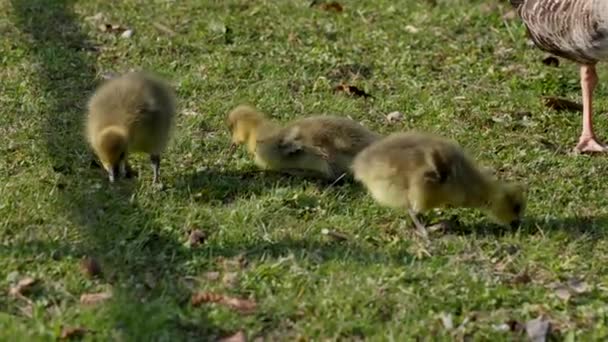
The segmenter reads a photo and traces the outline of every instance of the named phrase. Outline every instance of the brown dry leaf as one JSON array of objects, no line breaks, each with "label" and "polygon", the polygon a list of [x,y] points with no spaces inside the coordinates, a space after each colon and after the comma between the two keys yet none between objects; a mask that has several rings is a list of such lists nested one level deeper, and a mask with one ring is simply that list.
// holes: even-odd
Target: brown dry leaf
[{"label": "brown dry leaf", "polygon": [[224,274],[222,278],[222,282],[225,286],[230,287],[234,287],[237,285],[239,278],[238,273],[234,272],[228,272]]},{"label": "brown dry leaf", "polygon": [[502,19],[505,20],[511,20],[516,19],[517,15],[517,12],[514,10],[510,10],[503,14]]},{"label": "brown dry leaf", "polygon": [[196,247],[202,244],[206,241],[207,237],[207,234],[203,231],[199,229],[194,229],[189,233],[188,240],[188,245],[191,247]]},{"label": "brown dry leaf", "polygon": [[513,332],[520,332],[524,330],[525,328],[525,326],[518,321],[513,319],[510,320],[505,323],[508,325],[510,331]]},{"label": "brown dry leaf", "polygon": [[527,284],[531,282],[532,280],[527,270],[523,270],[523,271],[517,274],[511,279],[511,283],[517,285]]},{"label": "brown dry leaf", "polygon": [[128,28],[118,24],[103,23],[103,24],[98,25],[98,29],[102,32],[118,34],[122,34],[124,32],[128,30]]},{"label": "brown dry leaf", "polygon": [[83,327],[63,327],[60,334],[60,339],[65,340],[82,338],[89,330]]},{"label": "brown dry leaf", "polygon": [[342,12],[344,10],[343,6],[339,3],[335,1],[334,2],[326,3],[321,4],[320,7],[322,9],[328,11]]},{"label": "brown dry leaf", "polygon": [[565,301],[568,301],[572,296],[568,287],[562,284],[560,284],[554,288],[555,295],[559,298]]},{"label": "brown dry leaf", "polygon": [[9,294],[13,296],[20,297],[21,297],[29,291],[37,281],[37,280],[31,277],[24,277],[16,284],[9,289]]},{"label": "brown dry leaf", "polygon": [[216,271],[209,271],[211,272],[207,272],[204,274],[204,278],[210,281],[214,281],[219,279],[220,275],[220,272]]},{"label": "brown dry leaf", "polygon": [[550,327],[550,322],[541,316],[541,317],[526,322],[525,329],[530,340],[534,342],[542,342],[546,341],[547,335],[549,331]]},{"label": "brown dry leaf", "polygon": [[411,25],[407,25],[403,28],[408,32],[414,34],[418,33],[421,30],[416,27]]},{"label": "brown dry leaf", "polygon": [[245,333],[243,331],[239,331],[234,334],[229,336],[224,337],[218,340],[218,342],[245,342],[247,341]]},{"label": "brown dry leaf", "polygon": [[427,229],[430,233],[445,231],[453,231],[457,229],[458,228],[460,224],[457,219],[458,218],[450,218],[452,219],[442,220],[434,224],[428,226]]},{"label": "brown dry leaf", "polygon": [[82,272],[87,276],[91,278],[97,277],[102,275],[102,272],[101,267],[97,260],[95,258],[86,256],[80,262],[80,267]]},{"label": "brown dry leaf", "polygon": [[212,303],[219,302],[223,297],[222,295],[205,292],[197,292],[193,294],[191,298],[191,302],[192,306],[198,306],[205,303]]},{"label": "brown dry leaf", "polygon": [[362,90],[355,86],[346,84],[340,84],[333,89],[338,92],[343,92],[349,95],[354,96],[361,97],[365,98],[372,97],[371,95]]},{"label": "brown dry leaf", "polygon": [[583,108],[581,104],[566,99],[550,96],[546,96],[548,97],[543,97],[543,101],[546,107],[558,111],[582,111]]},{"label": "brown dry leaf", "polygon": [[87,21],[91,21],[95,22],[99,21],[103,19],[103,13],[101,12],[99,12],[94,15],[85,17],[84,19]]},{"label": "brown dry leaf", "polygon": [[106,301],[112,298],[112,293],[110,292],[100,292],[102,293],[83,294],[80,298],[80,303],[82,304],[89,305],[93,305],[101,303]]},{"label": "brown dry leaf", "polygon": [[288,42],[292,44],[296,44],[301,42],[300,41],[298,34],[294,32],[290,32],[288,35]]},{"label": "brown dry leaf", "polygon": [[567,283],[569,288],[575,293],[578,294],[582,294],[589,291],[590,290],[590,286],[585,282],[580,279],[576,278],[570,278]]},{"label": "brown dry leaf", "polygon": [[402,120],[404,116],[402,112],[396,111],[395,111],[386,115],[386,118],[389,123],[392,124],[396,123]]},{"label": "brown dry leaf", "polygon": [[191,304],[194,306],[199,306],[206,303],[215,303],[219,304],[224,305],[241,313],[246,314],[254,312],[257,306],[256,302],[248,299],[244,299],[233,297],[228,296],[220,294],[207,292],[198,292],[194,293],[191,299]]},{"label": "brown dry leaf", "polygon": [[157,278],[152,272],[146,272],[144,275],[144,280],[143,278],[144,284],[145,286],[150,289],[154,289],[158,283]]},{"label": "brown dry leaf", "polygon": [[244,255],[245,254],[240,254],[236,256],[231,258],[219,258],[219,262],[224,270],[235,269],[241,269],[247,266],[248,262]]},{"label": "brown dry leaf", "polygon": [[248,299],[244,299],[233,297],[226,297],[226,295],[220,303],[225,305],[241,313],[246,314],[253,313],[257,307],[257,302]]},{"label": "brown dry leaf", "polygon": [[314,7],[316,6],[323,10],[328,11],[343,12],[344,8],[340,3],[336,1],[328,2],[324,2],[316,0],[315,0],[311,2],[310,7]]},{"label": "brown dry leaf", "polygon": [[542,63],[545,65],[555,67],[559,67],[559,59],[553,56],[548,56],[542,60]]}]

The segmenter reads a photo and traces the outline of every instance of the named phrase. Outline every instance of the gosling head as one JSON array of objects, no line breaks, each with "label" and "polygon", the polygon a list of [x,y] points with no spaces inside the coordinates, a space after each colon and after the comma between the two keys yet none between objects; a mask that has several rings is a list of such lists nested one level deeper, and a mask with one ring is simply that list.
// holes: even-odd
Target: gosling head
[{"label": "gosling head", "polygon": [[229,113],[226,121],[232,136],[232,148],[242,144],[248,143],[250,140],[255,138],[255,134],[258,128],[265,120],[264,115],[259,112],[253,107],[246,105],[240,105]]},{"label": "gosling head", "polygon": [[126,134],[123,130],[115,127],[110,127],[101,132],[98,145],[96,149],[97,155],[108,174],[110,182],[114,182],[118,178],[125,168],[125,163],[128,150],[128,142]]},{"label": "gosling head", "polygon": [[495,187],[490,199],[488,210],[498,223],[511,226],[513,228],[519,227],[526,207],[526,189],[524,185],[517,183],[498,183]]}]

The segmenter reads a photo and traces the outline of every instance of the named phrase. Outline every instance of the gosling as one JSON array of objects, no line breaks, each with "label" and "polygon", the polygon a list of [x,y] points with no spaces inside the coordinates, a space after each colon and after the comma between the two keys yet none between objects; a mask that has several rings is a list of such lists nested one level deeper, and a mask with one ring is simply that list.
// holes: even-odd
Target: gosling
[{"label": "gosling", "polygon": [[382,205],[395,208],[406,208],[416,228],[422,235],[427,236],[426,229],[417,216],[433,208],[452,207],[478,208],[489,214],[497,223],[514,227],[518,227],[526,205],[525,189],[523,185],[516,183],[507,183],[496,179],[486,171],[476,166],[457,143],[441,137],[424,133],[413,132],[393,134],[369,146],[358,155],[353,163],[354,178],[364,184],[376,201]]},{"label": "gosling", "polygon": [[239,106],[229,114],[229,124],[233,133],[233,144],[239,144],[246,143],[250,153],[254,155],[256,164],[263,169],[274,170],[297,176],[321,178],[330,181],[336,181],[351,173],[352,161],[358,153],[373,142],[380,139],[380,135],[369,130],[353,120],[335,116],[314,116],[294,121],[283,127],[270,122],[263,114],[250,107]]},{"label": "gosling", "polygon": [[141,152],[149,154],[153,172],[153,184],[159,183],[161,154],[166,147],[176,109],[176,103],[173,89],[162,80],[150,74],[142,72],[131,72],[109,80],[98,88],[88,102],[88,111],[86,119],[86,134],[88,142],[107,172],[111,183],[123,175],[128,178],[133,174],[128,162],[128,153]]}]

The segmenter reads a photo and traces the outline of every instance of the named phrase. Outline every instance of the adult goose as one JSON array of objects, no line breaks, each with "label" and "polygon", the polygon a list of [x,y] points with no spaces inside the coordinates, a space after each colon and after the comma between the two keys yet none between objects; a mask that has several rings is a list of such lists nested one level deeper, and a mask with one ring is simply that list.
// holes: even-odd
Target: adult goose
[{"label": "adult goose", "polygon": [[574,149],[578,152],[608,152],[608,147],[597,140],[593,128],[592,100],[593,92],[598,81],[596,70],[596,62],[608,58],[608,0],[510,0],[511,4],[516,8],[536,46],[543,50],[558,56],[571,60],[580,64],[580,70],[583,104],[583,115],[582,132],[578,143]]}]

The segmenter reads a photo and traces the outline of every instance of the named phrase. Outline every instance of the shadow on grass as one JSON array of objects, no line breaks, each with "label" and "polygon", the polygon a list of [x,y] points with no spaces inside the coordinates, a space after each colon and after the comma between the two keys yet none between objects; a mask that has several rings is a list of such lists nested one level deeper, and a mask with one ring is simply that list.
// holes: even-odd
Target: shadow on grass
[{"label": "shadow on grass", "polygon": [[[101,189],[93,189],[83,180],[92,175],[87,166],[89,159],[81,134],[85,100],[96,85],[95,55],[87,42],[87,37],[79,28],[78,19],[73,10],[74,0],[12,0],[13,16],[17,27],[32,37],[30,46],[33,58],[41,67],[39,82],[46,106],[39,111],[45,114],[40,133],[45,140],[54,171],[62,175],[62,181],[66,188],[59,192],[63,209],[73,223],[81,227],[84,240],[76,253],[97,257],[111,274],[109,281],[114,283],[114,300],[108,305],[109,315],[102,324],[121,331],[127,340],[144,340],[168,335],[176,339],[208,336],[216,333],[201,311],[197,331],[186,329],[176,320],[177,305],[185,294],[175,283],[178,266],[187,256],[181,244],[168,237],[163,236],[153,214],[130,199],[131,188],[123,186],[108,187],[104,182]],[[136,285],[145,284],[149,273],[158,278],[158,282],[152,289],[140,291]],[[63,247],[67,252],[74,249]]]},{"label": "shadow on grass", "polygon": [[556,218],[546,219],[533,218],[529,217],[525,218],[520,227],[516,228],[507,227],[487,222],[473,225],[469,225],[457,224],[449,229],[446,233],[452,233],[462,235],[493,236],[499,237],[508,234],[518,233],[524,235],[529,235],[542,234],[554,232],[560,232],[566,234],[569,238],[574,239],[585,236],[594,239],[592,240],[608,238],[608,217],[603,216],[597,217],[569,217],[561,219]]},{"label": "shadow on grass", "polygon": [[196,200],[204,202],[217,202],[225,204],[253,195],[261,195],[270,191],[274,188],[283,187],[299,188],[305,185],[313,185],[321,191],[331,189],[343,189],[355,194],[363,194],[363,188],[353,180],[345,177],[337,182],[333,182],[311,178],[305,178],[287,175],[277,172],[257,170],[237,171],[229,171],[209,169],[203,171],[195,172],[178,176],[173,186],[176,191],[182,193],[194,194]]}]

